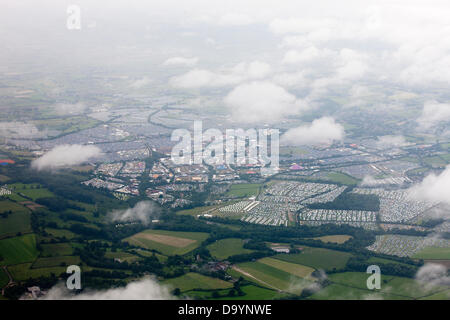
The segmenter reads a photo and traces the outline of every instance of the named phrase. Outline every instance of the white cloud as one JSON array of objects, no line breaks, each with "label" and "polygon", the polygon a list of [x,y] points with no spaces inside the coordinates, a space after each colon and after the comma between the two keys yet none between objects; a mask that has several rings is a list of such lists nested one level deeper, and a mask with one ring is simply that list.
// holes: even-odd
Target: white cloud
[{"label": "white cloud", "polygon": [[32,168],[39,170],[48,169],[54,169],[67,166],[71,166],[80,164],[85,162],[92,158],[100,155],[101,151],[98,147],[90,145],[79,145],[76,144],[72,145],[60,145],[55,147],[37,159],[33,160],[31,164]]},{"label": "white cloud", "polygon": [[444,171],[437,175],[433,173],[424,178],[422,182],[410,188],[409,191],[411,196],[417,199],[430,201],[435,202],[442,202],[450,205],[450,164],[444,170]]},{"label": "white cloud", "polygon": [[245,123],[272,123],[282,119],[287,116],[300,114],[299,113],[308,106],[301,100],[297,100],[295,96],[289,93],[283,88],[270,82],[252,82],[243,84],[235,88],[225,97],[224,102],[226,106],[230,109],[233,119],[238,122]]},{"label": "white cloud", "polygon": [[0,136],[6,138],[20,139],[23,138],[34,138],[34,139],[42,137],[46,137],[46,131],[39,131],[37,127],[33,124],[24,122],[12,121],[14,122],[0,122]]},{"label": "white cloud", "polygon": [[402,136],[397,136],[388,135],[384,136],[379,136],[377,141],[376,143],[378,147],[383,148],[398,147],[402,146],[406,144],[406,139]]},{"label": "white cloud", "polygon": [[53,287],[43,298],[46,300],[169,300],[175,297],[171,295],[169,287],[163,286],[151,278],[147,277],[138,281],[131,282],[124,287],[116,288],[105,290],[95,291],[87,289],[83,293],[75,295],[70,292],[62,283]]},{"label": "white cloud", "polygon": [[230,68],[224,68],[216,72],[204,69],[195,69],[179,76],[174,77],[170,79],[170,83],[173,87],[189,89],[207,87],[222,87],[236,85],[248,80],[253,80],[262,79],[268,76],[271,71],[270,65],[264,62],[258,61],[254,61],[249,63],[243,62],[236,65]]},{"label": "white cloud", "polygon": [[441,286],[443,287],[450,286],[450,276],[447,275],[447,268],[440,264],[427,263],[419,269],[415,277],[416,281],[427,289],[430,289]]},{"label": "white cloud", "polygon": [[151,79],[147,77],[143,77],[143,78],[133,81],[129,86],[136,89],[139,89],[146,86],[152,82],[152,80]]},{"label": "white cloud", "polygon": [[160,208],[156,206],[153,202],[149,201],[141,201],[136,204],[133,208],[129,208],[124,210],[115,210],[109,213],[107,217],[114,222],[134,222],[138,221],[145,225],[149,224],[152,219],[159,217],[160,212]]},{"label": "white cloud", "polygon": [[310,46],[305,49],[301,51],[295,50],[290,50],[286,52],[283,59],[283,63],[291,64],[306,63],[310,62],[316,59],[325,57],[325,53],[322,52],[314,46]]},{"label": "white cloud", "polygon": [[87,108],[86,104],[81,102],[79,102],[74,104],[60,103],[52,105],[51,107],[56,114],[61,115],[75,115],[82,114]]},{"label": "white cloud", "polygon": [[432,127],[436,125],[441,122],[446,122],[450,121],[450,104],[444,103],[439,103],[436,101],[427,101],[424,105],[421,116],[419,117],[417,121],[419,124],[420,128],[427,129]]},{"label": "white cloud", "polygon": [[345,134],[344,127],[336,122],[332,117],[323,117],[322,118],[316,119],[310,124],[305,125],[295,128],[289,129],[281,138],[281,143],[288,145],[313,145],[327,143],[331,143],[334,141],[343,139]]},{"label": "white cloud", "polygon": [[255,22],[253,18],[246,14],[240,13],[226,13],[219,18],[218,23],[219,25],[224,26],[242,26],[251,24]]},{"label": "white cloud", "polygon": [[197,64],[197,63],[199,59],[196,57],[189,58],[181,57],[171,57],[173,58],[169,58],[162,64],[165,66],[184,66],[191,67]]}]

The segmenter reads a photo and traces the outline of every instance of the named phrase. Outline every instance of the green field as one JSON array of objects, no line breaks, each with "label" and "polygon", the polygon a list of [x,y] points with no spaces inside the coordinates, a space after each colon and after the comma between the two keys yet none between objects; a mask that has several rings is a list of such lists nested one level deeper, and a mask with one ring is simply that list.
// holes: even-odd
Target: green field
[{"label": "green field", "polygon": [[22,236],[0,240],[0,254],[4,259],[0,261],[0,265],[7,265],[18,264],[27,262],[31,262],[35,260],[38,254],[36,247],[36,239],[34,234],[28,234]]},{"label": "green field", "polygon": [[297,264],[284,261],[277,259],[267,257],[259,260],[257,261],[259,262],[275,268],[286,272],[293,275],[297,276],[301,278],[305,278],[309,277],[314,270],[314,269],[309,267]]},{"label": "green field", "polygon": [[54,196],[54,194],[45,188],[43,188],[38,184],[30,184],[14,183],[16,184],[11,184],[10,187],[11,188],[13,192],[20,193],[33,200],[34,201],[39,198],[52,197]]},{"label": "green field", "polygon": [[220,279],[206,276],[196,273],[191,272],[179,277],[170,279],[163,281],[163,284],[170,285],[168,286],[175,288],[179,288],[183,292],[189,291],[195,289],[202,289],[207,290],[232,288],[232,283],[224,281]]},{"label": "green field", "polygon": [[210,252],[212,256],[219,260],[223,260],[233,255],[249,253],[254,251],[247,249],[243,248],[244,241],[241,239],[234,238],[225,239],[219,240],[207,246],[207,248]]},{"label": "green field", "polygon": [[151,250],[156,250],[165,255],[176,255],[174,254],[182,255],[195,249],[208,237],[208,233],[194,232],[183,232],[159,230],[146,230],[123,240],[133,245]]},{"label": "green field", "polygon": [[354,185],[358,183],[360,181],[348,175],[343,173],[337,172],[329,172],[324,180],[329,181],[346,185]]},{"label": "green field", "polygon": [[55,237],[61,238],[64,237],[68,239],[71,239],[75,237],[76,235],[76,234],[68,230],[64,229],[58,229],[50,228],[46,228],[45,231],[52,236]]},{"label": "green field", "polygon": [[426,247],[414,255],[413,258],[428,260],[450,260],[450,248],[436,247]]},{"label": "green field", "polygon": [[391,300],[400,299],[409,299],[407,298],[403,298],[398,296],[381,293],[377,291],[367,290],[345,286],[338,284],[332,284],[317,292],[310,297],[310,299],[319,300],[380,300],[387,299]]},{"label": "green field", "polygon": [[66,256],[68,256],[72,255],[73,251],[73,249],[70,243],[57,243],[53,244],[42,244],[41,246],[43,250],[42,255],[44,257]]},{"label": "green field", "polygon": [[311,281],[303,279],[290,273],[277,268],[262,262],[256,261],[258,262],[247,262],[239,264],[229,271],[230,275],[237,277],[242,276],[249,281],[258,283],[260,285],[278,291],[282,291],[299,294],[307,286],[312,283]]},{"label": "green field", "polygon": [[352,238],[352,236],[346,235],[329,235],[331,236],[326,236],[311,238],[313,239],[320,240],[326,243],[334,243],[341,244],[347,241]]},{"label": "green field", "polygon": [[33,269],[38,268],[58,267],[72,265],[78,265],[80,262],[80,258],[77,256],[61,256],[57,257],[39,258],[33,263],[32,267]]},{"label": "green field", "polygon": [[339,269],[345,267],[346,264],[351,255],[350,253],[337,251],[323,248],[303,247],[302,253],[296,254],[281,254],[274,256],[274,258],[289,262],[300,264],[311,267],[316,269],[320,269],[329,270],[335,268]]},{"label": "green field", "polygon": [[[367,280],[370,275],[362,272],[346,272],[340,273],[330,274],[328,278],[337,287],[330,289],[332,294],[337,294],[337,289],[340,288],[340,292],[344,298],[351,298],[352,295],[360,291],[353,292],[353,289],[355,289],[367,291],[368,294],[377,292],[380,296],[380,298],[391,299],[414,299],[431,296],[446,289],[437,287],[431,288],[424,288],[424,284],[419,284],[416,280],[408,278],[385,275],[381,275],[381,289],[374,291],[367,289]],[[350,291],[347,295],[341,286],[346,288]],[[318,297],[323,295],[319,292]]]},{"label": "green field", "polygon": [[17,204],[10,201],[0,201],[0,212],[6,212],[10,210],[13,212],[6,218],[0,217],[0,238],[8,236],[15,236],[19,232],[24,233],[31,232],[30,218],[30,214],[29,210]]},{"label": "green field", "polygon": [[25,264],[20,264],[8,267],[8,269],[12,276],[15,281],[21,281],[26,280],[30,278],[38,278],[42,276],[48,277],[52,274],[58,276],[66,271],[66,267],[60,267],[38,268],[35,269],[31,268],[32,263],[23,263]]},{"label": "green field", "polygon": [[255,196],[258,194],[261,186],[261,184],[232,184],[230,188],[226,195],[230,197],[235,197],[239,198]]},{"label": "green field", "polygon": [[135,261],[139,260],[139,257],[130,253],[121,251],[113,252],[109,251],[105,253],[105,258],[115,259],[119,259],[122,261],[126,261],[130,263]]}]

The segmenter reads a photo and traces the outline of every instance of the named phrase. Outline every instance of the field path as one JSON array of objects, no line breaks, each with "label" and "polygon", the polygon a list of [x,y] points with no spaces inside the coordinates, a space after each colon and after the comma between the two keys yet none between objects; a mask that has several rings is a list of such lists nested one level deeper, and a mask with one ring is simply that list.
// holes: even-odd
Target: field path
[{"label": "field path", "polygon": [[9,278],[9,282],[8,283],[3,289],[2,287],[2,295],[4,295],[4,290],[9,287],[14,285],[15,283],[11,275],[7,269],[7,266],[3,266],[3,269],[5,273],[6,273]]},{"label": "field path", "polygon": [[249,277],[255,280],[256,281],[261,283],[265,285],[278,291],[279,292],[284,292],[281,289],[269,284],[266,282],[257,278],[251,274],[241,269],[234,265],[233,264],[232,269]]}]

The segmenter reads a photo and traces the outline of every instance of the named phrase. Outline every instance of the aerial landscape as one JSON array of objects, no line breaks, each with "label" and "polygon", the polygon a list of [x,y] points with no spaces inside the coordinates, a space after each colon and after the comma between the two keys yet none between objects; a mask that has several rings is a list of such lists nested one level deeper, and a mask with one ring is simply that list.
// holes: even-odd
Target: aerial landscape
[{"label": "aerial landscape", "polygon": [[30,0],[18,0],[0,4],[0,252],[0,300],[122,299],[143,300],[450,300],[450,19],[450,4],[446,1],[343,1],[346,5],[332,1],[136,1],[43,1],[38,5]]}]

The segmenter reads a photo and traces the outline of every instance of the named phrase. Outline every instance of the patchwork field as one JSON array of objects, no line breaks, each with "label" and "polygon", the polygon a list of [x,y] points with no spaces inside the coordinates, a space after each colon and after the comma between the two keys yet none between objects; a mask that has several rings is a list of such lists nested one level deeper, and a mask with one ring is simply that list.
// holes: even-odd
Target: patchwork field
[{"label": "patchwork field", "polygon": [[347,241],[353,237],[349,235],[329,235],[331,236],[328,236],[316,237],[312,239],[320,240],[326,243],[334,243],[341,244]]},{"label": "patchwork field", "polygon": [[227,196],[232,197],[236,197],[240,198],[245,197],[249,197],[257,195],[261,186],[260,184],[234,184],[230,187],[230,191],[227,194]]},{"label": "patchwork field", "polygon": [[54,195],[53,193],[37,184],[28,184],[17,183],[10,185],[11,190],[16,193],[20,193],[33,200],[34,201],[39,198],[49,197],[53,197]]},{"label": "patchwork field", "polygon": [[176,255],[174,254],[182,255],[196,248],[208,237],[208,233],[192,232],[182,232],[159,230],[146,230],[123,240],[130,243],[130,244],[152,250],[156,250],[166,255]]},{"label": "patchwork field", "polygon": [[428,260],[440,260],[440,259],[444,260],[449,259],[450,261],[450,249],[448,246],[447,248],[443,247],[427,247],[416,253],[413,257],[414,258]]},{"label": "patchwork field", "polygon": [[26,263],[22,264],[18,264],[13,266],[9,266],[8,269],[12,276],[14,280],[19,281],[26,280],[30,278],[38,278],[42,276],[48,277],[52,274],[58,276],[66,271],[66,267],[60,267],[38,268],[35,269],[31,268],[32,263]]},{"label": "patchwork field", "polygon": [[183,292],[189,291],[195,289],[202,289],[207,290],[232,288],[232,283],[224,281],[220,279],[206,276],[196,273],[188,273],[180,277],[169,279],[162,282],[174,288],[179,288]]},{"label": "patchwork field", "polygon": [[12,213],[11,213],[6,217],[0,217],[0,239],[6,237],[11,236],[15,236],[19,232],[24,233],[31,232],[30,217],[30,212],[25,208],[10,201],[0,201],[0,212],[8,212],[10,209]]},{"label": "patchwork field", "polygon": [[77,256],[60,256],[58,257],[39,258],[32,264],[31,268],[39,268],[58,267],[72,265],[76,265],[80,263],[80,258]]},{"label": "patchwork field", "polygon": [[[275,290],[279,292],[286,292],[299,294],[306,287],[312,283],[312,281],[307,280],[288,272],[275,267],[263,262],[257,261],[255,262],[247,262],[236,265],[232,268],[234,269],[228,272],[236,277],[242,276],[246,279],[252,282],[255,282],[267,288]],[[285,270],[289,267],[284,266]]]},{"label": "patchwork field", "polygon": [[69,256],[73,254],[73,249],[70,243],[58,243],[54,244],[42,244],[41,246],[43,250],[42,252],[42,256],[45,257],[65,256]]},{"label": "patchwork field", "polygon": [[229,239],[225,239],[219,240],[207,246],[207,248],[210,252],[213,257],[220,260],[224,260],[233,255],[249,253],[254,251],[247,249],[243,248],[244,240],[235,238],[231,238]]},{"label": "patchwork field", "polygon": [[257,261],[259,262],[286,272],[293,275],[303,278],[305,278],[309,277],[314,270],[314,269],[309,267],[297,264],[284,261],[278,259],[270,258],[266,257]]},{"label": "patchwork field", "polygon": [[296,254],[280,254],[273,257],[275,258],[284,261],[303,265],[311,267],[311,268],[329,270],[335,268],[339,269],[345,267],[346,264],[351,255],[350,253],[321,248],[303,247],[302,253]]},{"label": "patchwork field", "polygon": [[406,299],[404,300],[429,297],[433,296],[440,292],[448,290],[444,287],[425,288],[424,284],[420,284],[414,279],[386,275],[381,275],[381,290],[369,290],[367,287],[368,274],[361,272],[345,272],[343,273],[330,274],[328,278],[333,284],[318,292],[311,297],[314,299]]},{"label": "patchwork field", "polygon": [[10,265],[23,263],[27,262],[31,262],[35,260],[38,254],[36,247],[36,239],[34,234],[28,234],[22,236],[0,240],[0,255],[4,259],[0,261],[0,265]]}]

